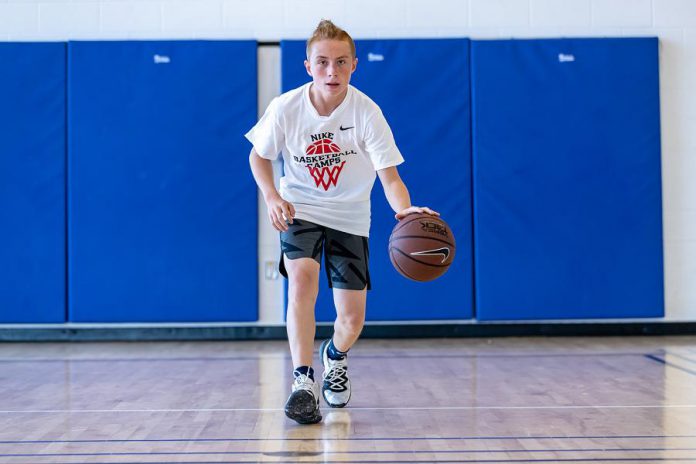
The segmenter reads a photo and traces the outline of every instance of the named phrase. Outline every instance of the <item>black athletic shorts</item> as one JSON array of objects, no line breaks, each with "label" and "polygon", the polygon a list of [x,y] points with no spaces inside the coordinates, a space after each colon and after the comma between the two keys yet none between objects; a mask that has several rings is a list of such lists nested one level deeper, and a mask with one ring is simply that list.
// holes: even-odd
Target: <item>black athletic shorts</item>
[{"label": "black athletic shorts", "polygon": [[322,250],[325,258],[325,268],[330,288],[359,290],[371,288],[368,266],[368,238],[336,230],[301,219],[294,219],[292,224],[288,224],[289,230],[280,232],[281,254],[279,265],[279,270],[282,275],[287,278],[287,273],[284,263],[284,254],[288,259],[311,258],[321,264]]}]

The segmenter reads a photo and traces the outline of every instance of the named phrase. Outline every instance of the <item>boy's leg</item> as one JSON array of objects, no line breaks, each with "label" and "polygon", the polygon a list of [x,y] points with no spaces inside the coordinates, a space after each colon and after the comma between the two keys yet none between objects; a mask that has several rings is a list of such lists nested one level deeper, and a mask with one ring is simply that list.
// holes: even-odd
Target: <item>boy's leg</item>
[{"label": "boy's leg", "polygon": [[285,412],[288,417],[302,424],[318,423],[321,419],[319,408],[319,383],[315,382],[312,364],[315,329],[315,305],[317,296],[321,254],[324,232],[322,227],[307,221],[295,219],[287,231],[281,232],[280,237],[283,254],[280,263],[280,271],[288,280],[287,332],[293,363],[293,377],[292,392],[285,406]]},{"label": "boy's leg", "polygon": [[322,393],[329,406],[338,408],[346,406],[351,397],[351,386],[348,376],[347,353],[359,337],[365,321],[366,295],[370,285],[368,265],[369,254],[367,238],[330,229],[327,230],[325,250],[328,275],[333,289],[334,301],[337,313],[333,338],[322,343],[320,350],[320,355],[324,369],[323,378]]},{"label": "boy's leg", "polygon": [[337,312],[337,318],[334,325],[334,334],[332,338],[323,342],[320,349],[320,355],[324,369],[322,391],[325,400],[329,406],[336,408],[345,407],[351,398],[351,385],[348,377],[347,352],[357,340],[364,326],[367,289],[355,290],[334,288],[334,301]]},{"label": "boy's leg", "polygon": [[320,265],[313,258],[299,258],[291,260],[287,256],[283,258],[288,280],[288,296],[287,329],[288,337],[294,369],[292,391],[285,405],[285,412],[287,416],[301,424],[311,424],[319,422],[322,418],[319,409],[319,383],[315,381],[312,368],[313,346],[315,331],[315,323],[314,308],[318,291],[318,281]]},{"label": "boy's leg", "polygon": [[337,317],[334,326],[333,344],[340,352],[347,352],[357,340],[363,328],[365,320],[367,290],[351,290],[334,288],[333,295],[337,313]]},{"label": "boy's leg", "polygon": [[293,368],[312,365],[315,330],[315,305],[317,297],[320,266],[318,262],[311,258],[288,259],[286,255],[284,262],[288,277],[288,293],[287,326],[288,337],[293,364]]}]

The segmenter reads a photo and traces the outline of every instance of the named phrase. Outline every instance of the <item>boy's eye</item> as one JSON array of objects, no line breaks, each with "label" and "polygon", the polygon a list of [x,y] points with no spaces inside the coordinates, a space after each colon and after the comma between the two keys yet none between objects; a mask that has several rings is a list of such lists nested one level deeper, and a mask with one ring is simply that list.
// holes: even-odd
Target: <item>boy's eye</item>
[{"label": "boy's eye", "polygon": [[341,65],[345,64],[345,60],[338,60],[338,64]]}]

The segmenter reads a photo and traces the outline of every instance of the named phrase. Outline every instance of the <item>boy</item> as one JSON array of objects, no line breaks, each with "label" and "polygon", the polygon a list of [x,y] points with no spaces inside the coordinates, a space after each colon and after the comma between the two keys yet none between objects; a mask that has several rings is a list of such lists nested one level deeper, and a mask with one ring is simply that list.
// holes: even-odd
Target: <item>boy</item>
[{"label": "boy", "polygon": [[[270,222],[280,233],[281,246],[280,271],[288,280],[287,332],[294,367],[292,392],[285,406],[286,416],[302,424],[318,423],[321,419],[319,408],[319,389],[312,366],[315,325],[314,307],[317,295],[322,249],[325,255],[325,265],[337,312],[333,338],[322,343],[319,353],[324,367],[322,394],[329,407],[345,407],[351,397],[351,388],[347,373],[347,353],[359,336],[365,320],[366,292],[370,287],[368,267],[368,238],[370,221],[370,193],[377,173],[397,220],[416,212],[438,215],[429,208],[411,206],[409,194],[395,167],[404,161],[382,112],[372,100],[348,84],[357,64],[354,43],[350,35],[327,20],[322,20],[307,43],[306,69],[313,81],[273,99],[260,121],[245,135],[253,145],[250,155],[251,170],[267,205]],[[280,181],[280,193],[275,189],[271,162],[283,151],[284,176]]]}]

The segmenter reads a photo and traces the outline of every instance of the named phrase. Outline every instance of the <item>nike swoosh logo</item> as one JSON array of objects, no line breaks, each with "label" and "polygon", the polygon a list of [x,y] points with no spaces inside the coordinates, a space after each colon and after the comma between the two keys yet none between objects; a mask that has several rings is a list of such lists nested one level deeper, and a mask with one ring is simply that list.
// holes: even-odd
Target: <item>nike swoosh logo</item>
[{"label": "nike swoosh logo", "polygon": [[437,249],[414,252],[410,253],[410,255],[423,256],[431,256],[442,255],[443,257],[441,263],[443,263],[447,260],[450,255],[450,249],[447,247],[443,247]]},{"label": "nike swoosh logo", "polygon": [[342,131],[348,130],[353,128],[356,126],[345,127],[345,129],[342,125],[338,128]]}]

